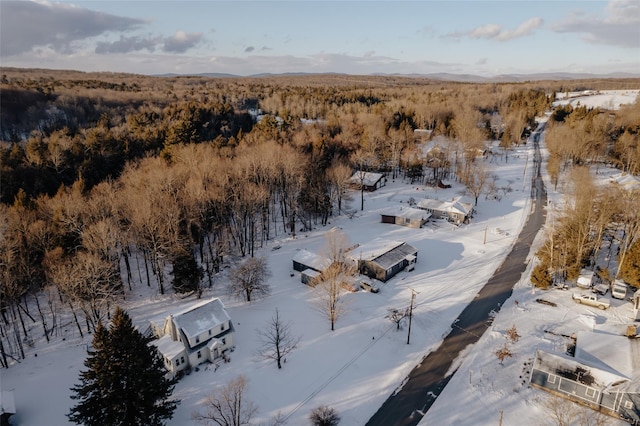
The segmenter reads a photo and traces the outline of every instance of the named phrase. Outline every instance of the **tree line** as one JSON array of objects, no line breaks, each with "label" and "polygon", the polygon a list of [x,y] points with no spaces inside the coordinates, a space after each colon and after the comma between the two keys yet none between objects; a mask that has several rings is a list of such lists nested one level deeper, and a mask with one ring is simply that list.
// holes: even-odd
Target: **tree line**
[{"label": "tree line", "polygon": [[[530,84],[461,84],[397,78],[340,79],[329,76],[282,79],[211,79],[196,77],[169,78],[3,69],[0,159],[2,163],[0,265],[0,362],[7,367],[10,357],[24,357],[24,344],[32,340],[32,325],[39,322],[47,340],[61,336],[62,312],[68,312],[79,335],[93,331],[108,318],[114,303],[139,286],[148,286],[159,292],[202,292],[202,286],[214,287],[220,269],[233,258],[250,257],[275,237],[292,237],[323,224],[350,208],[349,179],[355,170],[382,171],[394,177],[427,183],[447,178],[462,180],[476,199],[491,180],[479,162],[487,139],[500,139],[505,151],[525,138],[535,117],[550,107],[553,82]],[[426,138],[445,134],[450,142],[439,151],[420,152],[415,129],[427,130]]]}]

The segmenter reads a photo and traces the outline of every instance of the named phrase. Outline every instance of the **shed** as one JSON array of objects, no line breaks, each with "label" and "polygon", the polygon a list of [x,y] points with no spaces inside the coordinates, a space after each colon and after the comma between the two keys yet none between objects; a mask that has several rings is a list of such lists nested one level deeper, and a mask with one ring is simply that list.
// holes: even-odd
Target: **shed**
[{"label": "shed", "polygon": [[321,272],[308,268],[308,269],[303,270],[301,273],[301,282],[308,285],[313,285],[314,283],[313,284],[314,279],[315,279],[321,275]]},{"label": "shed", "polygon": [[381,222],[406,226],[412,228],[420,228],[428,219],[431,215],[430,213],[424,210],[411,207],[407,207],[398,205],[388,209],[381,213]]},{"label": "shed", "polygon": [[300,272],[309,269],[319,272],[321,272],[328,267],[331,263],[330,259],[309,251],[305,249],[300,249],[294,256],[292,260],[293,262],[293,269]]},{"label": "shed", "polygon": [[360,245],[349,252],[349,256],[357,263],[359,272],[371,278],[375,278],[381,281],[386,282],[395,275],[406,268],[411,268],[417,260],[417,249],[404,242],[393,241],[377,238],[367,243]]},{"label": "shed", "polygon": [[386,185],[386,178],[383,173],[379,173],[360,171],[356,171],[349,180],[350,184],[356,188],[359,189],[363,188],[366,191],[374,191]]}]

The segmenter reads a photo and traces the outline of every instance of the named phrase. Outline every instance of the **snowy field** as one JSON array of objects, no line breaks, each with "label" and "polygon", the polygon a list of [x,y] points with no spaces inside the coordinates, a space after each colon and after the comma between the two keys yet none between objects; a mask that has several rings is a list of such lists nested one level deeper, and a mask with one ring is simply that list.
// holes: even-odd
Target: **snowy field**
[{"label": "snowy field", "polygon": [[[235,326],[235,348],[230,361],[215,368],[203,364],[177,384],[173,395],[182,401],[168,425],[188,425],[208,393],[242,374],[249,378],[247,397],[259,407],[254,424],[265,424],[279,413],[292,425],[306,425],[309,412],[319,405],[328,405],[339,411],[342,426],[363,426],[411,370],[430,350],[435,349],[450,329],[451,323],[472,299],[504,259],[530,211],[530,177],[533,146],[515,147],[507,158],[495,156],[485,160],[487,168],[498,177],[496,185],[505,188],[500,201],[480,196],[472,223],[458,227],[443,221],[431,222],[418,230],[380,222],[380,212],[391,206],[408,205],[409,199],[437,198],[444,201],[459,195],[463,188],[455,183],[451,189],[436,189],[396,179],[377,191],[365,194],[365,209],[360,211],[359,191],[354,193],[350,208],[359,210],[352,219],[344,215],[332,219],[329,225],[296,235],[295,239],[284,237],[273,239],[259,254],[267,257],[272,274],[269,280],[272,290],[271,296],[248,304],[227,298],[224,273],[217,277],[215,285],[202,296],[222,298]],[[601,311],[573,304],[570,292],[555,290],[534,293],[525,274],[483,338],[454,364],[460,368],[421,423],[428,425],[497,425],[502,412],[504,425],[541,424],[541,402],[547,394],[528,387],[526,366],[537,348],[562,352],[566,340],[550,333],[569,334],[604,324],[623,323],[631,316],[631,304],[613,300],[611,310]],[[347,310],[332,333],[328,320],[314,308],[315,291],[300,282],[300,274],[292,270],[292,258],[300,248],[318,252],[323,246],[325,233],[336,226],[354,243],[365,243],[377,237],[406,242],[419,249],[415,271],[401,273],[382,285],[380,293],[355,292],[347,295]],[[14,424],[35,426],[70,425],[65,415],[73,403],[69,388],[77,383],[91,337],[81,338],[70,322],[64,334],[48,344],[42,340],[29,347],[25,359],[0,372],[0,389],[14,391],[17,414],[11,418]],[[287,358],[282,370],[257,356],[257,329],[264,328],[277,307],[283,320],[291,322],[293,333],[302,337],[299,345]],[[171,310],[194,303],[196,299],[149,293],[146,285],[138,284],[122,304],[142,331],[147,328],[148,320]],[[407,346],[407,326],[396,332],[394,323],[385,318],[388,308],[407,308],[413,289],[416,293],[410,342]],[[515,324],[522,338],[513,347],[514,356],[500,365],[493,352],[505,341],[504,331]],[[541,297],[557,304],[557,308],[539,304],[534,300]],[[549,193],[550,199],[560,200],[560,194]]]},{"label": "snowy field", "polygon": [[614,110],[619,109],[621,105],[635,103],[640,92],[640,90],[610,90],[594,91],[589,90],[581,92],[571,92],[557,93],[553,107],[557,106],[570,104],[574,107],[583,106],[590,108],[594,108],[599,107],[603,109]]}]

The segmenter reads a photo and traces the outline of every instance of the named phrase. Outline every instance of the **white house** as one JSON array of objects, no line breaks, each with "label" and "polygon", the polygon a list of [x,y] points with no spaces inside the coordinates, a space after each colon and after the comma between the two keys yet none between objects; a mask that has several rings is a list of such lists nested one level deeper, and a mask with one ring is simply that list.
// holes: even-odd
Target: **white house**
[{"label": "white house", "polygon": [[461,201],[461,196],[448,201],[444,201],[432,199],[423,199],[418,202],[417,203],[416,207],[431,213],[432,217],[438,219],[446,219],[451,222],[458,224],[467,222],[472,215],[473,211],[473,204],[471,203]]},{"label": "white house", "polygon": [[221,357],[229,350],[233,349],[233,324],[220,299],[215,298],[202,301],[190,307],[151,322],[151,330],[158,339],[151,342],[158,350],[163,358],[167,370],[174,375],[183,370],[194,367],[205,362],[212,362]]}]

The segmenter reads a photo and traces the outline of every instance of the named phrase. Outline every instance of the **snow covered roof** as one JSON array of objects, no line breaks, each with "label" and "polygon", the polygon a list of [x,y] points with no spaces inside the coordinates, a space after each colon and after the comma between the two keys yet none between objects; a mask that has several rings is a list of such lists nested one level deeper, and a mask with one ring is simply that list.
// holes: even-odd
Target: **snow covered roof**
[{"label": "snow covered roof", "polygon": [[473,205],[469,203],[461,201],[461,197],[457,197],[449,201],[445,201],[432,199],[426,199],[420,200],[417,204],[418,207],[422,209],[427,209],[447,212],[448,213],[457,213],[467,215],[472,211]]},{"label": "snow covered roof", "polygon": [[181,329],[187,337],[194,337],[230,320],[228,313],[227,313],[221,300],[217,298],[202,302],[179,313],[173,315],[173,320],[177,328]]},{"label": "snow covered roof", "polygon": [[0,394],[0,414],[16,414],[15,406],[14,395],[12,391],[2,391]]},{"label": "snow covered roof", "polygon": [[633,383],[632,387],[637,391],[640,391],[640,339],[634,338],[629,338],[621,335],[595,331],[578,331],[577,336],[575,358],[585,363],[611,372],[629,379]]},{"label": "snow covered roof", "polygon": [[599,368],[593,368],[577,359],[563,354],[554,354],[538,349],[536,353],[533,368],[581,382],[587,384],[592,387],[603,389],[613,384],[622,381],[627,381],[625,377],[616,374]]},{"label": "snow covered roof", "polygon": [[388,240],[380,238],[373,239],[367,243],[360,245],[349,252],[350,257],[355,260],[373,260],[386,253],[403,244],[403,242]]},{"label": "snow covered roof", "polygon": [[158,339],[153,341],[150,343],[157,347],[158,351],[168,359],[173,360],[182,353],[183,353],[185,349],[184,344],[178,341],[173,341],[170,335],[165,335]]},{"label": "snow covered roof", "polygon": [[384,175],[380,173],[368,172],[364,172],[356,171],[350,179],[350,182],[358,184],[363,183],[364,186],[374,186]]},{"label": "snow covered roof", "polygon": [[301,249],[293,256],[293,261],[314,269],[318,271],[322,271],[328,267],[331,263],[330,259],[309,251],[305,249]]},{"label": "snow covered roof", "polygon": [[384,215],[404,218],[412,220],[425,220],[429,218],[431,214],[421,209],[417,209],[412,207],[408,207],[397,205],[384,210],[381,214]]}]

